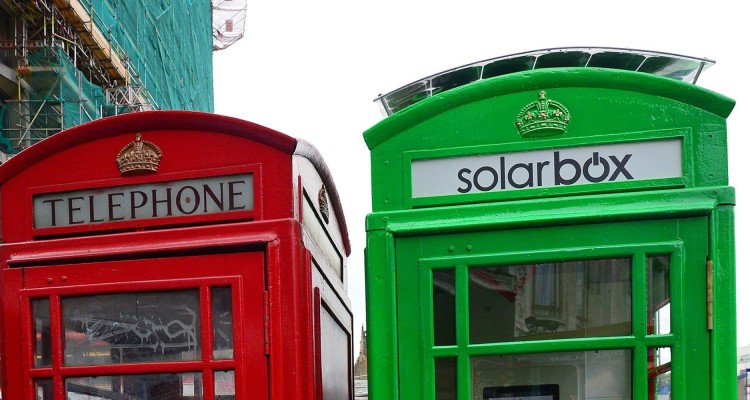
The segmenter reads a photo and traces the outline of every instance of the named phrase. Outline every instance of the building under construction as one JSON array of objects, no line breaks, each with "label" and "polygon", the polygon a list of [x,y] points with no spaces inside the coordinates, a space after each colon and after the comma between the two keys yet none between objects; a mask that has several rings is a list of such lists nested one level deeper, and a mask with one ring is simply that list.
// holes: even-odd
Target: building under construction
[{"label": "building under construction", "polygon": [[246,1],[239,0],[0,0],[0,152],[0,162],[27,147],[61,130],[102,117],[136,111],[159,109],[180,109],[213,112],[212,52],[225,48],[241,38],[244,28]]}]

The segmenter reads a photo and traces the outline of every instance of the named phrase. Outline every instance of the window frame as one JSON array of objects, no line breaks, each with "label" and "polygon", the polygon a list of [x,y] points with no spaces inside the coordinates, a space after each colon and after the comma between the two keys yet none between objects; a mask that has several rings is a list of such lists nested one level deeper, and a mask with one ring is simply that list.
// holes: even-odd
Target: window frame
[{"label": "window frame", "polygon": [[[249,252],[145,259],[123,260],[24,268],[28,277],[26,288],[20,290],[21,312],[23,336],[29,347],[24,352],[24,373],[28,398],[36,398],[33,392],[37,380],[51,379],[53,383],[53,399],[65,399],[67,378],[91,376],[177,373],[198,373],[202,379],[203,398],[213,399],[215,386],[214,377],[216,372],[235,371],[235,395],[242,399],[248,385],[240,381],[248,363],[248,353],[243,347],[243,338],[253,329],[245,328],[242,322],[243,317],[263,315],[263,293],[265,289],[265,269],[263,252]],[[95,365],[64,365],[64,332],[61,304],[64,298],[94,295],[153,292],[168,292],[178,290],[197,290],[200,321],[200,355],[198,359],[186,361],[158,361]],[[212,290],[216,288],[230,288],[232,300],[234,355],[231,359],[214,358],[213,345]],[[34,354],[32,300],[49,298],[52,363],[48,366],[34,367]],[[44,276],[61,276],[60,284],[50,284],[44,281]],[[249,291],[256,292],[259,288],[261,293],[253,296],[256,300],[251,307],[246,295]],[[264,356],[261,361],[267,370],[267,362]],[[247,269],[247,263],[257,264]]]},{"label": "window frame", "polygon": [[[435,358],[456,358],[457,399],[466,400],[471,398],[471,381],[470,360],[472,356],[624,349],[631,351],[632,371],[632,398],[639,399],[648,392],[648,348],[672,347],[672,365],[673,399],[686,399],[691,386],[708,391],[707,378],[694,379],[699,373],[688,373],[688,367],[698,359],[702,364],[701,371],[708,371],[708,334],[688,327],[688,303],[697,304],[701,302],[688,299],[686,293],[697,293],[705,298],[705,292],[697,291],[706,281],[686,284],[686,280],[698,280],[694,272],[686,279],[687,263],[693,268],[700,258],[705,262],[707,237],[705,217],[665,221],[651,221],[643,234],[630,236],[627,228],[639,222],[618,222],[588,225],[588,229],[621,231],[610,238],[591,240],[590,236],[574,247],[575,240],[570,238],[542,238],[549,235],[548,228],[522,228],[524,239],[539,238],[541,243],[524,248],[524,243],[494,246],[516,230],[397,239],[397,272],[399,364],[400,392],[435,399]],[[472,344],[469,339],[468,296],[469,269],[474,267],[588,260],[631,257],[631,334],[619,336]],[[654,336],[648,333],[647,257],[670,255],[671,332]],[[432,270],[453,269],[456,279],[456,345],[434,346],[433,295]],[[445,251],[449,243],[471,243],[466,252]],[[407,321],[416,309],[407,304],[422,304],[417,324]],[[408,364],[419,358],[421,374]],[[694,346],[701,347],[700,354],[694,357],[689,354]],[[418,289],[407,289],[408,282],[419,281]],[[562,231],[577,230],[583,225],[571,225]],[[423,383],[417,390],[413,388],[415,379]],[[697,230],[697,234],[679,235],[688,230]],[[424,338],[421,342],[415,339],[420,331]],[[660,229],[659,224],[666,225],[668,229]]]}]

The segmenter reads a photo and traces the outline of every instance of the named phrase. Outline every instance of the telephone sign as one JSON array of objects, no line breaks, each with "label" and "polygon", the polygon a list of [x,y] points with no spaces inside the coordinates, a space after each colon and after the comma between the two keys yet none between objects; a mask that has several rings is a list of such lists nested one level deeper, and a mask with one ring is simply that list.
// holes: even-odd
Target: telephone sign
[{"label": "telephone sign", "polygon": [[33,200],[34,228],[43,228],[119,221],[220,213],[253,209],[253,179],[252,174],[240,175],[222,176],[116,187],[112,187],[40,194],[34,196]]}]

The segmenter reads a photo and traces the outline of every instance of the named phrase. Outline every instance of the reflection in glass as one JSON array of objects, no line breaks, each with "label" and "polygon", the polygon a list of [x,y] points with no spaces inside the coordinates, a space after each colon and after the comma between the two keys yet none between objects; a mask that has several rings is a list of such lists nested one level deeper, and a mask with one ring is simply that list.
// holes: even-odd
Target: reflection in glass
[{"label": "reflection in glass", "polygon": [[69,378],[65,380],[65,388],[68,399],[102,400],[119,399],[158,400],[164,399],[177,400],[185,399],[198,400],[203,398],[202,382],[200,373],[167,374],[125,375]]},{"label": "reflection in glass", "polygon": [[227,287],[212,288],[211,293],[213,336],[213,359],[232,359],[234,346],[233,339],[233,322],[232,305],[231,288]]},{"label": "reflection in glass", "polygon": [[34,383],[35,388],[36,400],[53,400],[53,383],[52,379],[37,379]]},{"label": "reflection in glass", "polygon": [[322,389],[323,400],[345,399],[349,397],[349,388],[345,385],[338,384],[341,382],[348,382],[350,378],[349,356],[350,352],[350,347],[341,345],[351,343],[351,338],[348,332],[338,321],[335,315],[330,312],[322,302],[320,309],[320,341],[321,345],[320,354],[321,358],[320,362],[321,374],[323,378]]},{"label": "reflection in glass", "polygon": [[574,337],[612,336],[631,334],[631,260],[626,258],[612,259],[532,264],[470,269],[469,296],[470,337],[471,343],[483,343],[525,340],[556,339]]},{"label": "reflection in glass", "polygon": [[559,399],[632,399],[631,352],[626,350],[601,350],[597,351],[523,354],[500,356],[483,356],[471,358],[471,385],[472,391],[471,400],[482,400],[497,397],[501,393],[506,394],[511,393],[521,399],[532,398],[551,399],[550,393],[559,394]]},{"label": "reflection in glass", "polygon": [[671,329],[670,320],[670,269],[669,271],[670,260],[668,255],[647,257],[648,302],[648,334],[669,334]]},{"label": "reflection in glass", "polygon": [[715,63],[705,58],[696,58],[665,53],[648,52],[630,49],[577,47],[535,50],[523,53],[519,53],[483,60],[429,76],[380,96],[376,99],[385,117],[427,98],[450,88],[461,86],[480,79],[486,79],[516,72],[545,68],[562,67],[600,67],[644,72],[668,77],[686,82],[695,83],[700,73]]},{"label": "reflection in glass", "polygon": [[216,371],[214,374],[214,392],[216,400],[235,400],[235,376],[234,371]]},{"label": "reflection in glass", "polygon": [[65,365],[95,365],[146,362],[189,360],[200,360],[199,298],[197,290],[127,293],[62,298],[62,318],[65,331]]},{"label": "reflection in glass", "polygon": [[456,358],[435,358],[435,395],[436,400],[453,400],[457,399],[457,373]]},{"label": "reflection in glass", "polygon": [[433,296],[434,346],[456,345],[456,319],[455,296],[455,270],[435,269],[433,272]]},{"label": "reflection in glass", "polygon": [[34,341],[34,367],[47,367],[51,366],[51,349],[50,304],[49,298],[35,299],[31,301],[32,309],[32,314]]},{"label": "reflection in glass", "polygon": [[648,364],[649,398],[660,399],[664,398],[668,399],[671,398],[671,348],[666,347],[662,348],[648,348]]}]

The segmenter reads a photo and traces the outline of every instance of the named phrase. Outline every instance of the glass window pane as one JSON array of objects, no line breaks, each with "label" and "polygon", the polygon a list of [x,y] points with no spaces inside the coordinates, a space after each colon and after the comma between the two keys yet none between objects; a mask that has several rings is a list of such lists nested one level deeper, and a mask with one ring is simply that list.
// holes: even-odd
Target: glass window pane
[{"label": "glass window pane", "polygon": [[31,301],[32,309],[32,314],[34,341],[34,367],[47,367],[51,366],[51,352],[50,309],[50,301],[48,297],[43,299],[35,299]]},{"label": "glass window pane", "polygon": [[541,400],[564,399],[632,399],[631,352],[627,350],[603,350],[601,351],[567,352],[471,357],[471,374],[472,400],[498,399],[528,399]]},{"label": "glass window pane", "polygon": [[648,313],[649,317],[648,326],[648,334],[667,334],[671,332],[670,315],[670,259],[668,255],[652,256],[647,257],[648,301]]},{"label": "glass window pane", "polygon": [[235,376],[234,371],[216,371],[214,374],[214,392],[216,400],[235,400]]},{"label": "glass window pane", "polygon": [[74,366],[186,360],[197,360],[201,358],[200,343],[199,298],[197,290],[127,293],[71,297],[62,299],[63,325],[65,329],[65,357],[64,364]]},{"label": "glass window pane", "polygon": [[345,399],[349,397],[349,388],[345,385],[340,384],[343,382],[350,382],[351,377],[350,375],[351,367],[349,359],[351,338],[348,332],[340,325],[335,317],[328,310],[322,303],[320,309],[321,374],[322,376],[322,392],[324,400]]},{"label": "glass window pane", "polygon": [[583,337],[628,335],[632,332],[631,317],[631,260],[627,258],[532,264],[470,269],[469,279],[470,343],[479,343]]},{"label": "glass window pane", "polygon": [[455,345],[456,341],[456,320],[455,297],[455,270],[437,269],[433,271],[433,296],[434,346]]},{"label": "glass window pane", "polygon": [[36,400],[53,400],[53,383],[52,379],[39,379],[34,382],[35,388]]},{"label": "glass window pane", "polygon": [[232,303],[231,288],[227,287],[220,288],[211,288],[213,335],[213,359],[232,359],[234,346],[233,339],[233,322]]},{"label": "glass window pane", "polygon": [[437,358],[435,361],[435,390],[436,400],[453,400],[457,399],[457,373],[456,358]]},{"label": "glass window pane", "polygon": [[649,365],[648,369],[649,387],[649,398],[659,400],[666,400],[671,399],[671,348],[666,347],[662,348],[648,348],[648,359]]},{"label": "glass window pane", "polygon": [[157,400],[165,399],[176,400],[186,399],[193,400],[199,400],[203,398],[202,382],[200,373],[194,373],[172,374],[165,374],[123,375],[69,378],[65,380],[67,398],[72,399],[99,400],[122,399]]}]

